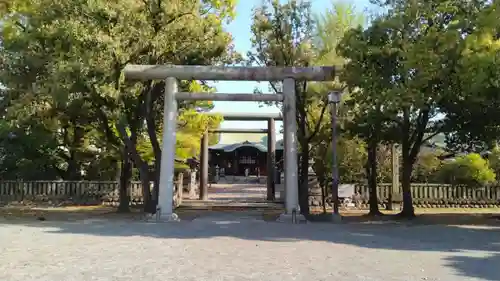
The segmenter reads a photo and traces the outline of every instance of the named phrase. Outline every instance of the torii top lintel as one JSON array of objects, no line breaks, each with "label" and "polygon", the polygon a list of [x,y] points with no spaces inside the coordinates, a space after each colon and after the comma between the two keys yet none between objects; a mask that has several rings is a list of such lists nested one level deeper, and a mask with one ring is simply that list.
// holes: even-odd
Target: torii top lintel
[{"label": "torii top lintel", "polygon": [[333,81],[335,76],[339,74],[340,68],[333,66],[299,67],[253,67],[231,66],[226,67],[222,66],[203,66],[181,65],[127,65],[124,69],[125,78],[133,80],[162,80],[168,77],[174,77],[181,80],[198,80],[231,81],[277,81],[291,78],[300,81]]}]

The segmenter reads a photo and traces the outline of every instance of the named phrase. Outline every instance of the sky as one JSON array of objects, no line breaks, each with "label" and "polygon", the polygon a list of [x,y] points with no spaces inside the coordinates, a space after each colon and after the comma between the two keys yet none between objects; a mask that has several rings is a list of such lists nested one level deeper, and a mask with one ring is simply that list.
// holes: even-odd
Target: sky
[{"label": "sky", "polygon": [[[251,46],[250,40],[251,34],[250,30],[252,17],[252,8],[256,5],[260,4],[261,0],[239,0],[236,9],[236,16],[235,20],[226,26],[228,32],[232,34],[236,50],[242,54],[246,54],[250,50]],[[278,107],[274,107],[263,106],[257,102],[225,102],[219,101],[214,103],[214,112],[241,112],[245,113],[252,112],[258,113],[279,112]],[[255,87],[259,87],[264,93],[269,92],[267,83],[250,82],[244,81],[222,81],[212,84],[216,87],[217,92],[226,93],[252,93]],[[262,129],[267,128],[267,121],[226,121],[221,124],[221,128],[258,128]],[[332,0],[312,0],[312,8],[314,13],[322,13],[332,8]],[[370,7],[369,0],[352,0],[348,3],[353,3],[358,11],[367,11]],[[277,122],[277,128],[281,128],[282,122]],[[279,139],[283,137],[278,134],[277,137]]]}]

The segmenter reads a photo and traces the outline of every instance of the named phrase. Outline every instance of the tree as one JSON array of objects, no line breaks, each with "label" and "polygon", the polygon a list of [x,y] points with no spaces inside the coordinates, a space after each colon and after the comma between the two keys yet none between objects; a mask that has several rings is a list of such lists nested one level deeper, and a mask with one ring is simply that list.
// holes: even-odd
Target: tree
[{"label": "tree", "polygon": [[494,182],[496,178],[494,171],[488,166],[488,161],[482,158],[479,154],[472,153],[467,155],[458,157],[452,161],[445,164],[441,172],[446,181],[453,184],[461,184],[473,187],[479,187]]},{"label": "tree", "polygon": [[497,181],[500,177],[500,148],[497,146],[496,145],[488,156],[489,167],[495,172]]},{"label": "tree", "polygon": [[[436,118],[439,113],[443,113],[443,105],[458,100],[463,96],[463,92],[456,90],[456,68],[462,55],[465,28],[469,18],[473,18],[481,8],[481,1],[441,1],[437,2],[419,1],[390,1],[388,14],[378,17],[367,30],[355,30],[345,40],[345,56],[350,59],[346,73],[350,87],[359,87],[361,94],[353,98],[355,102],[370,105],[372,109],[380,113],[381,119],[368,120],[369,124],[375,125],[380,123],[389,125],[390,129],[383,137],[386,141],[401,143],[402,151],[402,172],[403,208],[401,215],[407,217],[414,217],[410,186],[413,167],[419,153],[421,145],[434,136],[448,129],[446,120]],[[374,83],[367,91],[367,80]]]},{"label": "tree", "polygon": [[[366,161],[366,145],[361,141],[359,139],[346,137],[340,137],[337,142],[337,156],[340,182],[345,183],[359,183],[365,176],[364,166]],[[327,186],[331,182],[332,174],[332,164],[333,156],[330,143],[321,143],[313,151],[314,168],[315,172],[318,176],[321,186]]]},{"label": "tree", "polygon": [[[265,66],[309,66],[313,57],[311,42],[314,25],[309,2],[305,1],[293,0],[283,4],[276,0],[266,0],[261,6],[254,9],[252,28],[252,46],[253,50],[248,53],[249,64],[255,64]],[[309,137],[307,133],[307,114],[306,110],[307,96],[307,82],[297,82],[295,86],[298,130],[297,136],[299,147],[299,172],[298,183],[299,203],[301,212],[306,215],[309,213],[308,196],[308,173]],[[271,88],[275,92],[281,92],[281,82],[270,82]]]},{"label": "tree", "polygon": [[349,117],[346,123],[346,132],[363,140],[367,145],[367,156],[365,168],[370,194],[370,215],[380,215],[381,213],[378,209],[377,186],[378,173],[377,160],[377,153],[379,146],[386,138],[390,120],[386,117],[392,110],[385,107],[389,98],[385,93],[390,86],[394,70],[386,66],[394,61],[394,56],[386,53],[378,47],[389,39],[381,20],[372,22],[371,26],[365,30],[361,27],[356,28],[347,33],[338,47],[339,54],[349,59],[341,78],[351,92],[346,104],[349,110]]},{"label": "tree", "polygon": [[[344,31],[349,29],[359,16],[354,14],[351,6],[336,4],[331,12],[332,14],[327,13],[315,20],[308,1],[291,0],[284,4],[280,4],[280,1],[270,0],[254,10],[254,15],[252,27],[252,44],[253,50],[248,54],[249,62],[264,66],[305,66],[325,64],[329,65],[342,63],[342,59],[335,53],[335,46],[342,36]],[[330,126],[326,117],[328,103],[326,99],[328,90],[340,87],[337,83],[316,83],[298,82],[295,87],[297,112],[296,119],[298,125],[299,163],[299,202],[302,214],[308,214],[308,178],[309,158],[312,147],[318,147],[320,140],[328,141],[319,136],[320,132],[329,130]],[[281,83],[271,83],[271,89],[275,92],[280,92]]]},{"label": "tree", "polygon": [[[122,160],[121,175],[121,199],[125,200],[127,183],[130,178],[131,159],[139,170],[144,190],[145,209],[155,212],[155,198],[158,188],[158,174],[161,152],[157,134],[161,125],[163,82],[153,82],[135,83],[123,81],[121,73],[124,66],[129,63],[142,64],[207,64],[231,62],[236,57],[230,45],[231,36],[222,30],[222,22],[233,18],[234,2],[230,0],[220,1],[183,1],[182,5],[175,1],[165,0],[137,1],[133,0],[84,2],[78,1],[24,1],[18,0],[11,5],[7,5],[3,11],[4,24],[3,29],[4,40],[2,48],[2,82],[10,94],[20,93],[25,97],[33,96],[33,88],[36,88],[36,104],[46,105],[49,100],[48,109],[58,108],[57,104],[78,103],[84,106],[74,106],[74,110],[64,110],[64,116],[70,116],[74,113],[83,119],[68,118],[72,127],[78,130],[78,144],[83,142],[81,125],[71,120],[82,122],[100,134],[99,145]],[[136,146],[144,140],[150,141],[154,157],[154,168],[151,173],[148,163],[138,151]],[[199,92],[209,90],[204,84],[185,81],[180,84],[180,90],[189,91],[196,87]],[[191,115],[193,107],[207,105],[184,102],[179,104],[183,114]],[[149,190],[149,181],[155,182],[154,195]],[[210,124],[205,118],[200,127]],[[55,116],[55,120],[65,120],[60,116]],[[47,108],[37,106],[43,111]]]},{"label": "tree", "polygon": [[421,183],[422,182],[429,182],[434,183],[439,181],[439,172],[443,165],[442,161],[439,156],[441,154],[434,152],[422,152],[417,158],[412,176],[412,181]]},{"label": "tree", "polygon": [[465,40],[461,58],[458,64],[456,72],[457,78],[457,89],[468,94],[461,99],[452,101],[443,105],[446,110],[446,118],[451,125],[450,133],[447,137],[447,145],[456,151],[467,152],[475,152],[479,153],[496,147],[500,134],[500,110],[500,100],[497,94],[500,89],[499,83],[500,69],[498,65],[500,46],[499,36],[500,32],[500,26],[498,22],[498,12],[500,8],[500,1],[481,1],[480,9],[474,15],[467,19],[466,31],[468,35]]}]

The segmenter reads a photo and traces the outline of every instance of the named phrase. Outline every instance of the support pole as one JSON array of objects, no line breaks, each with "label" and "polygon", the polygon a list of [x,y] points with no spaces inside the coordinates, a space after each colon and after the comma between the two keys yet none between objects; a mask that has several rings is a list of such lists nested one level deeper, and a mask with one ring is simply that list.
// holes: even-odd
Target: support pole
[{"label": "support pole", "polygon": [[332,148],[332,203],[333,207],[332,220],[334,222],[340,222],[341,218],[339,211],[339,206],[340,204],[338,195],[340,182],[338,166],[337,143],[337,107],[341,100],[341,91],[334,91],[329,94],[328,99],[331,106],[331,118]]},{"label": "support pole", "polygon": [[205,132],[202,137],[201,139],[200,152],[200,188],[199,199],[202,200],[207,200],[208,198],[208,132]]},{"label": "support pole", "polygon": [[267,140],[268,144],[267,159],[267,200],[271,201],[275,200],[275,174],[276,152],[276,142],[275,121],[271,117],[268,121],[268,131]]},{"label": "support pole", "polygon": [[339,189],[339,175],[337,159],[338,155],[337,154],[337,103],[333,102],[331,106],[332,108],[331,116],[332,138],[332,195],[333,215],[334,217],[339,216],[339,199],[338,195]]},{"label": "support pole", "polygon": [[279,220],[286,220],[296,222],[300,212],[298,201],[298,178],[297,155],[297,139],[296,135],[297,131],[296,116],[296,112],[295,79],[288,78],[284,79],[283,88],[285,97],[284,101],[285,129],[285,133],[284,138],[286,143],[285,152],[286,157],[285,160],[285,184],[286,194],[285,203],[286,213]]},{"label": "support pole", "polygon": [[175,94],[177,91],[177,79],[169,76],[165,81],[164,113],[163,120],[162,151],[161,158],[159,196],[157,209],[157,218],[162,220],[171,221],[179,220],[177,216],[173,211],[174,179],[174,164],[176,139],[177,105],[175,98]]},{"label": "support pole", "polygon": [[[287,142],[287,138],[283,137],[283,150],[282,163],[281,163],[283,174],[286,168],[285,166],[286,160],[286,148],[288,147]],[[284,188],[283,189],[280,194],[280,201],[281,201],[285,202],[287,197],[286,198],[286,194],[287,188],[286,190],[287,183],[287,179],[285,175],[284,176],[283,181],[282,183]],[[283,104],[283,136],[287,135],[287,130],[288,132],[287,126],[284,125],[287,123],[284,112],[285,109]],[[281,171],[279,175],[281,179]]]}]

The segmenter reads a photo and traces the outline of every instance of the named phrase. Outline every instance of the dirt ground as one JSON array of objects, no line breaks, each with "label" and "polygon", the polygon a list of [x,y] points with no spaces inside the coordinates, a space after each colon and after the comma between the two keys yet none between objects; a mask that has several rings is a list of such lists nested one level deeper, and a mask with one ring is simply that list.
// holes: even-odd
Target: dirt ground
[{"label": "dirt ground", "polygon": [[[223,212],[252,214],[252,216],[259,216],[267,221],[275,221],[282,212],[282,207],[278,204],[273,204],[266,201],[266,184],[213,184],[209,190],[209,200],[203,202],[196,199],[186,199],[176,211],[182,221]],[[117,213],[116,208],[109,206],[75,206],[55,207],[47,205],[31,204],[27,201],[22,204],[10,204],[0,207],[0,219],[9,220],[23,219],[44,220],[75,220],[89,218],[127,219],[140,220],[146,217],[138,208],[132,208],[130,213]],[[432,208],[426,209],[416,208],[417,218],[411,220],[412,223],[435,224],[488,224],[500,222],[500,208],[479,208],[475,209],[469,208],[465,209],[453,208]],[[347,209],[349,210],[341,210],[342,222],[349,223],[359,223],[385,221],[402,221],[395,215],[397,211],[380,210],[386,216],[376,217],[367,216],[368,210]],[[323,214],[321,209],[312,209],[308,220],[314,222],[327,222],[331,220],[331,214]],[[280,187],[276,196],[281,197]]]},{"label": "dirt ground", "polygon": [[[131,213],[117,213],[116,208],[107,206],[82,206],[60,207],[31,207],[19,206],[5,206],[0,208],[0,219],[7,220],[57,220],[76,220],[92,218],[115,219],[120,220],[124,219],[129,220],[140,220],[146,217],[139,209],[131,209]],[[429,209],[416,209],[416,218],[409,221],[409,223],[422,224],[472,224],[496,224],[500,225],[500,208],[484,209],[431,208]],[[222,212],[241,213],[250,213],[253,215],[262,217],[266,221],[275,221],[281,212],[280,210],[253,209],[251,210],[245,208],[225,210],[222,207],[210,210],[200,210],[178,209],[176,212],[179,216],[181,220],[190,220],[200,217]],[[341,210],[342,222],[347,223],[362,223],[388,221],[402,221],[395,215],[397,211],[389,211],[381,210],[386,216],[376,217],[367,216],[368,210]],[[331,216],[331,213],[324,214],[316,212],[309,217],[309,221],[316,222],[327,222]]]}]

